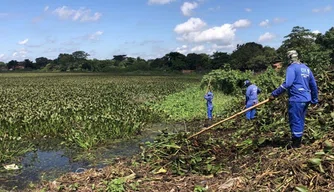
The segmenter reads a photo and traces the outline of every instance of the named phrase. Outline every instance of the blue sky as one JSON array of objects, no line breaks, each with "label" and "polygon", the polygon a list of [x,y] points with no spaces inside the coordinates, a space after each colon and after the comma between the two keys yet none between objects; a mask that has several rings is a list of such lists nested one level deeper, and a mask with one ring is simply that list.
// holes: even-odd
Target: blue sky
[{"label": "blue sky", "polygon": [[300,26],[310,29],[311,31],[324,33],[333,26],[334,10],[334,0],[297,0],[293,1],[287,0],[259,0],[255,1],[243,0],[143,0],[91,0],[71,1],[59,0],[55,1],[47,0],[0,0],[0,61],[8,61],[14,59],[20,61],[27,58],[33,60],[37,57],[43,56],[52,59],[56,58],[60,53],[71,53],[77,50],[82,50],[91,54],[90,58],[111,59],[114,54],[125,54],[135,57],[139,56],[146,59],[160,57],[171,51],[178,51],[184,54],[192,52],[210,54],[215,51],[231,52],[235,49],[236,45],[252,41],[277,48],[281,43],[284,36],[290,33],[293,26]]}]

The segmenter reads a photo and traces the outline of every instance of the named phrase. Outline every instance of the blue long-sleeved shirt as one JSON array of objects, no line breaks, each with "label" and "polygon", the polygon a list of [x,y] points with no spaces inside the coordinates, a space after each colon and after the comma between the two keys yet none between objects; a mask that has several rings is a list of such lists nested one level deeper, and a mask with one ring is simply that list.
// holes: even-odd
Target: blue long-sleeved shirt
[{"label": "blue long-sleeved shirt", "polygon": [[213,96],[214,96],[212,92],[209,91],[204,97],[207,101],[207,107],[210,109],[214,108],[213,107],[213,102],[212,104]]},{"label": "blue long-sleeved shirt", "polygon": [[301,63],[293,63],[287,68],[286,73],[286,78],[284,83],[278,88],[272,92],[273,97],[278,97],[278,96],[286,91],[288,91],[289,99],[289,101],[296,102],[309,102],[314,103],[312,104],[318,103],[318,91],[316,82],[312,72],[305,64]]},{"label": "blue long-sleeved shirt", "polygon": [[246,105],[253,105],[253,104],[258,102],[258,95],[261,91],[256,85],[252,84],[248,86],[246,92]]}]

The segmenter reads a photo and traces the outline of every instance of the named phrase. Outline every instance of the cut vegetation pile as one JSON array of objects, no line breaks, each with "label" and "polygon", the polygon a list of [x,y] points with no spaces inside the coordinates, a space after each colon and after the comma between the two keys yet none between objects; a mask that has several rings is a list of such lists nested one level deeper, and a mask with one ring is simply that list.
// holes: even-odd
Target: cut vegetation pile
[{"label": "cut vegetation pile", "polygon": [[295,150],[287,150],[280,148],[265,147],[256,152],[250,154],[239,156],[230,151],[225,151],[221,155],[229,155],[230,160],[224,165],[224,170],[215,174],[201,175],[188,173],[187,175],[176,175],[167,167],[154,170],[154,168],[143,162],[139,163],[124,159],[115,160],[114,165],[103,169],[91,169],[81,173],[72,173],[65,175],[53,182],[45,182],[42,186],[35,190],[43,189],[49,191],[146,191],[205,191],[206,188],[209,191],[267,191],[273,189],[276,191],[293,191],[293,189],[303,192],[308,190],[315,191],[329,191],[334,188],[334,167],[333,138],[334,134],[332,133],[308,146]]}]

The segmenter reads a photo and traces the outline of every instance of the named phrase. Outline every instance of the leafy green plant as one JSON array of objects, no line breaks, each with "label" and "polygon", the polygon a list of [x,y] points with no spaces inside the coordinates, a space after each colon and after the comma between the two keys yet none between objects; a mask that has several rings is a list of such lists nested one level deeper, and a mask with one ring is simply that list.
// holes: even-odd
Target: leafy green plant
[{"label": "leafy green plant", "polygon": [[124,192],[125,190],[125,185],[124,187],[125,181],[125,180],[121,178],[116,178],[118,179],[114,179],[109,182],[108,183],[106,189],[106,191],[120,192]]},{"label": "leafy green plant", "polygon": [[208,190],[204,187],[197,185],[196,185],[194,189],[194,192],[204,192]]},{"label": "leafy green plant", "polygon": [[201,87],[207,88],[205,87],[210,83],[213,89],[221,91],[225,94],[236,94],[240,93],[242,87],[245,80],[250,79],[253,75],[254,74],[250,71],[242,72],[238,70],[229,70],[229,71],[218,69],[219,70],[214,70],[204,76],[201,82]]},{"label": "leafy green plant", "polygon": [[[199,82],[198,77],[172,76],[114,76],[109,74],[51,73],[26,73],[22,74],[10,73],[0,75],[1,86],[0,91],[0,99],[1,103],[0,112],[0,137],[6,136],[1,142],[0,149],[0,163],[31,149],[32,140],[45,139],[56,139],[68,146],[76,147],[84,150],[88,150],[99,145],[103,145],[115,139],[132,137],[140,133],[146,124],[152,122],[160,120],[160,114],[152,109],[152,105],[162,100],[168,95],[178,92]],[[19,143],[10,138],[21,138]],[[24,142],[26,146],[19,145]]]}]

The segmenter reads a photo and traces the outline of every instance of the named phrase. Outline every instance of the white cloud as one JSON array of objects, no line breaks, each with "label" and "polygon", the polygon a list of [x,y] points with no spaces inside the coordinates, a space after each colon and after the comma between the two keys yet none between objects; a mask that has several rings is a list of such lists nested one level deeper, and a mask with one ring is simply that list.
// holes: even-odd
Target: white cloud
[{"label": "white cloud", "polygon": [[3,59],[5,56],[5,54],[0,54],[0,59]]},{"label": "white cloud", "polygon": [[267,19],[261,22],[260,23],[259,25],[263,27],[265,27],[269,26],[269,20]]},{"label": "white cloud", "polygon": [[198,45],[191,48],[187,45],[183,45],[181,46],[176,48],[174,51],[178,52],[182,54],[186,55],[190,53],[206,53],[207,51],[204,45]]},{"label": "white cloud", "polygon": [[259,37],[258,41],[261,42],[265,42],[273,40],[273,39],[277,36],[271,33],[267,32],[265,33]]},{"label": "white cloud", "polygon": [[[203,52],[210,52],[219,49],[224,49],[226,50],[236,46],[235,39],[236,33],[235,35],[237,29],[243,27],[247,27],[252,23],[246,19],[242,19],[235,22],[233,24],[227,23],[220,26],[214,26],[210,28],[205,28],[206,24],[205,22],[198,18],[190,18],[187,22],[177,25],[174,30],[179,35],[176,40],[178,40],[192,44],[195,44],[195,48],[194,46],[193,49],[203,49],[203,46],[199,45],[205,43],[205,46],[209,46],[213,44],[216,46],[209,49],[204,48]],[[177,49],[181,52],[185,52],[185,50],[180,48]]]},{"label": "white cloud", "polygon": [[28,50],[24,48],[22,48],[22,49],[14,51],[12,55],[13,59],[25,59],[26,57],[27,52],[28,54]]},{"label": "white cloud", "polygon": [[191,17],[193,18],[187,19],[189,20],[184,23],[178,24],[174,29],[175,32],[179,34],[191,32],[197,31],[201,29],[206,26],[206,23],[199,18],[195,18]]},{"label": "white cloud", "polygon": [[90,58],[91,57],[97,56],[97,51],[93,49],[88,52]]},{"label": "white cloud", "polygon": [[251,12],[253,10],[249,8],[245,8],[246,13],[247,12]]},{"label": "white cloud", "polygon": [[183,34],[183,36],[179,39],[182,40],[198,43],[205,42],[213,42],[222,45],[227,45],[231,43],[234,39],[235,37],[235,33],[236,29],[235,28],[234,29],[232,24],[224,24],[222,25],[217,27],[213,27],[205,30],[203,31],[191,32],[187,34]]},{"label": "white cloud", "polygon": [[178,47],[174,50],[177,52],[178,52],[182,54],[187,54],[188,52],[188,46],[187,45],[183,45],[180,47]]},{"label": "white cloud", "polygon": [[236,28],[240,28],[247,27],[251,25],[251,22],[249,20],[245,19],[241,19],[233,23],[233,26]]},{"label": "white cloud", "polygon": [[148,3],[150,5],[154,4],[158,4],[162,5],[170,3],[176,0],[149,0]]},{"label": "white cloud", "polygon": [[315,40],[317,35],[322,33],[318,30],[314,30],[313,32],[312,30],[313,35],[307,35],[303,37],[313,39]]},{"label": "white cloud", "polygon": [[237,43],[233,43],[229,45],[222,45],[212,44],[211,48],[206,51],[207,54],[213,54],[213,53],[218,51],[221,52],[230,52],[230,53],[234,50],[236,49],[237,45]]},{"label": "white cloud", "polygon": [[269,19],[267,19],[265,20],[260,22],[259,25],[259,26],[264,27],[268,27],[274,23],[276,24],[281,23],[286,21],[286,19],[277,17],[273,19],[271,23]]},{"label": "white cloud", "polygon": [[223,45],[221,45],[213,44],[212,47],[214,50],[221,50],[228,51],[226,50],[231,51],[235,49],[236,49],[237,45],[236,43],[232,43],[234,44],[226,45],[221,46]]},{"label": "white cloud", "polygon": [[332,10],[332,7],[330,6],[326,6],[323,10],[324,12],[328,12]]},{"label": "white cloud", "polygon": [[173,50],[182,54],[186,55],[190,53],[195,53],[199,54],[201,53],[212,54],[215,52],[219,51],[224,52],[228,52],[230,53],[237,48],[237,44],[235,41],[234,43],[227,45],[218,45],[214,43],[203,45],[198,45],[191,48],[187,45],[183,45]]},{"label": "white cloud", "polygon": [[23,45],[24,45],[30,40],[28,38],[24,40],[18,42],[18,44]]},{"label": "white cloud", "polygon": [[49,8],[49,6],[45,6],[44,11],[47,11]]},{"label": "white cloud", "polygon": [[90,35],[89,35],[88,39],[91,40],[98,40],[99,39],[99,35],[100,37],[103,33],[103,31],[98,31],[94,33]]},{"label": "white cloud", "polygon": [[198,52],[196,53],[200,52],[203,52],[205,48],[203,45],[199,45],[194,47],[191,49],[191,52]]},{"label": "white cloud", "polygon": [[192,10],[198,7],[198,4],[195,2],[192,3],[188,2],[183,2],[185,3],[181,6],[181,10],[183,14],[183,15],[188,16],[190,16],[192,12]]},{"label": "white cloud", "polygon": [[332,8],[329,4],[328,6],[322,8],[318,8],[312,9],[312,12],[317,13],[324,12],[328,12],[332,10]]},{"label": "white cloud", "polygon": [[99,20],[102,15],[101,13],[97,12],[91,15],[91,9],[81,8],[77,10],[71,9],[66,6],[62,6],[64,7],[59,7],[52,12],[62,19],[71,19],[74,21],[86,22],[91,21],[95,21]]}]

